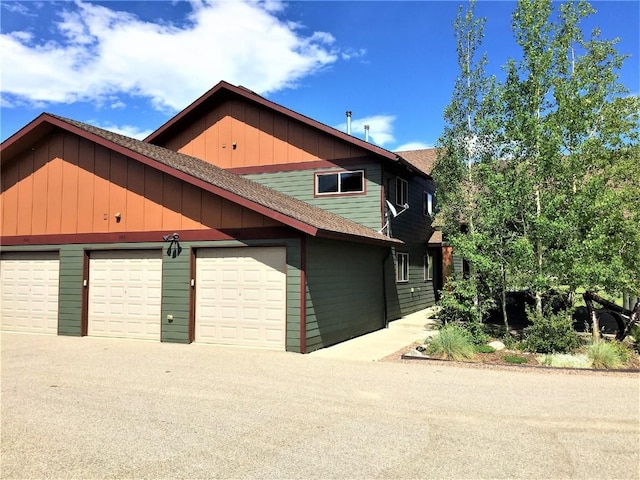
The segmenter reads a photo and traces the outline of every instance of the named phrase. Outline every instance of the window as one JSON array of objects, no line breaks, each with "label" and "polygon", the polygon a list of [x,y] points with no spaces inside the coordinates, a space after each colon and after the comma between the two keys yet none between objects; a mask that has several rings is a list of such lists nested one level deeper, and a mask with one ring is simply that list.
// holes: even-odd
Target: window
[{"label": "window", "polygon": [[364,192],[364,171],[346,171],[342,172],[320,173],[316,174],[316,195],[342,194],[359,193]]},{"label": "window", "polygon": [[423,207],[424,215],[429,216],[433,213],[433,194],[429,192],[424,192],[424,203]]},{"label": "window", "polygon": [[431,253],[429,253],[424,256],[424,279],[425,281],[429,280],[433,280],[434,262],[434,255]]},{"label": "window", "polygon": [[409,276],[409,255],[406,253],[397,253],[397,261],[396,282],[408,282]]},{"label": "window", "polygon": [[401,206],[408,204],[408,182],[401,178],[397,177],[396,182],[396,205]]}]

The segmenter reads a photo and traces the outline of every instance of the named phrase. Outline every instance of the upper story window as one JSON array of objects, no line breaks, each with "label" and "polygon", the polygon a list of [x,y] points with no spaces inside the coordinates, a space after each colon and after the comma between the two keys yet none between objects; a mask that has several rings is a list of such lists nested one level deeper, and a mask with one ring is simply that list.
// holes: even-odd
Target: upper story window
[{"label": "upper story window", "polygon": [[424,215],[430,216],[433,212],[433,203],[434,198],[432,193],[428,192],[424,192],[424,202],[423,209]]},{"label": "upper story window", "polygon": [[364,171],[359,171],[348,171],[340,172],[316,173],[315,191],[316,195],[345,194],[364,193]]},{"label": "upper story window", "polygon": [[396,182],[396,205],[401,206],[408,204],[408,182],[400,177],[397,177]]}]

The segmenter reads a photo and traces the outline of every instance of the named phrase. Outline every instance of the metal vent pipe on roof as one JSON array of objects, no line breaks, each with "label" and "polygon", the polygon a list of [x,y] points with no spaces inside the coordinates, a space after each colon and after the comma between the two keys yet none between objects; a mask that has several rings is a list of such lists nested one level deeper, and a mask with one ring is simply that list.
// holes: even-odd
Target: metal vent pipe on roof
[{"label": "metal vent pipe on roof", "polygon": [[351,135],[351,120],[352,112],[350,111],[346,111],[347,123],[347,129],[346,133],[350,135]]},{"label": "metal vent pipe on roof", "polygon": [[364,125],[365,135],[365,141],[368,142],[369,142],[369,130],[370,126],[368,125]]}]

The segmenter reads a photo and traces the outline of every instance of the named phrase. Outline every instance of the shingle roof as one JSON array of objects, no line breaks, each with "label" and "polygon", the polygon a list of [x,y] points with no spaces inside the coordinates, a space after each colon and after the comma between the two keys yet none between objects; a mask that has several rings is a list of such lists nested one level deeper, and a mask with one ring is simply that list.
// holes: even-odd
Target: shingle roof
[{"label": "shingle roof", "polygon": [[132,152],[134,157],[140,155],[184,174],[214,188],[213,192],[232,201],[241,201],[242,205],[306,233],[323,237],[382,244],[403,243],[399,240],[390,238],[364,226],[286,195],[255,182],[232,173],[199,159],[77,121],[52,114],[43,114],[44,122],[49,117],[120,147]]},{"label": "shingle roof", "polygon": [[422,149],[394,152],[408,163],[427,175],[430,175],[437,159],[437,148],[430,148],[426,149]]}]

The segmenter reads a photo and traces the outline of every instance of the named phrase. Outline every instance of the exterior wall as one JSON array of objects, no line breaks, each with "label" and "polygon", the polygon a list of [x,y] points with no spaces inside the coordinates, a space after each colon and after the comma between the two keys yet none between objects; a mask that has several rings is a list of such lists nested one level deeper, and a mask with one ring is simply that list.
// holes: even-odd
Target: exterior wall
[{"label": "exterior wall", "polygon": [[307,351],[309,352],[385,327],[382,266],[383,260],[389,249],[380,247],[364,247],[355,244],[309,238],[307,242],[306,255],[306,307]]},{"label": "exterior wall", "polygon": [[[175,258],[163,254],[161,337],[162,342],[189,343],[191,261],[193,248],[240,246],[283,245],[287,247],[287,312],[286,317],[287,329],[286,350],[300,352],[301,258],[300,239],[272,239],[239,242],[231,241],[181,242],[182,250],[181,254]],[[38,245],[19,247],[3,247],[3,251],[60,251],[59,313],[58,322],[58,334],[63,335],[78,336],[82,335],[83,283],[85,276],[85,252],[93,250],[128,249],[166,249],[167,243],[148,242],[138,243],[52,245]],[[173,322],[167,320],[167,315],[173,315]]]},{"label": "exterior wall", "polygon": [[285,164],[320,160],[353,158],[365,155],[365,151],[271,110],[245,101],[237,100],[230,100],[213,108],[175,136],[159,144],[166,148],[202,159],[224,168],[239,168],[243,167]]},{"label": "exterior wall", "polygon": [[[382,193],[382,170],[379,162],[366,161],[360,162],[351,162],[343,168],[338,166],[333,167],[249,174],[243,176],[278,191],[322,209],[326,210],[375,230],[379,230],[382,226],[382,209],[381,205]],[[364,170],[365,180],[365,193],[352,195],[331,195],[315,196],[315,173],[322,172],[344,171],[345,170]]]},{"label": "exterior wall", "polygon": [[[432,231],[430,217],[423,214],[424,191],[433,193],[435,189],[431,181],[418,176],[411,177],[405,173],[401,173],[400,177],[408,181],[408,197],[409,209],[395,218],[390,219],[389,233],[391,237],[400,239],[405,242],[404,246],[397,247],[389,261],[386,271],[387,275],[387,289],[389,309],[389,320],[393,320],[435,304],[436,299],[436,290],[433,280],[424,280],[424,257],[429,253],[437,254],[437,249],[431,249],[427,248],[427,242]],[[396,252],[409,253],[409,277],[408,282],[396,282]],[[388,171],[385,176],[385,185],[387,193],[387,198],[395,207],[396,193],[396,175]],[[434,279],[439,274],[434,270]],[[436,254],[436,266],[438,256]]]},{"label": "exterior wall", "polygon": [[[32,149],[2,166],[2,215],[1,235],[6,236],[22,235],[127,232],[189,229],[266,227],[280,225],[274,221],[175,178],[67,132],[53,134]],[[115,217],[120,212],[120,221]]]}]

